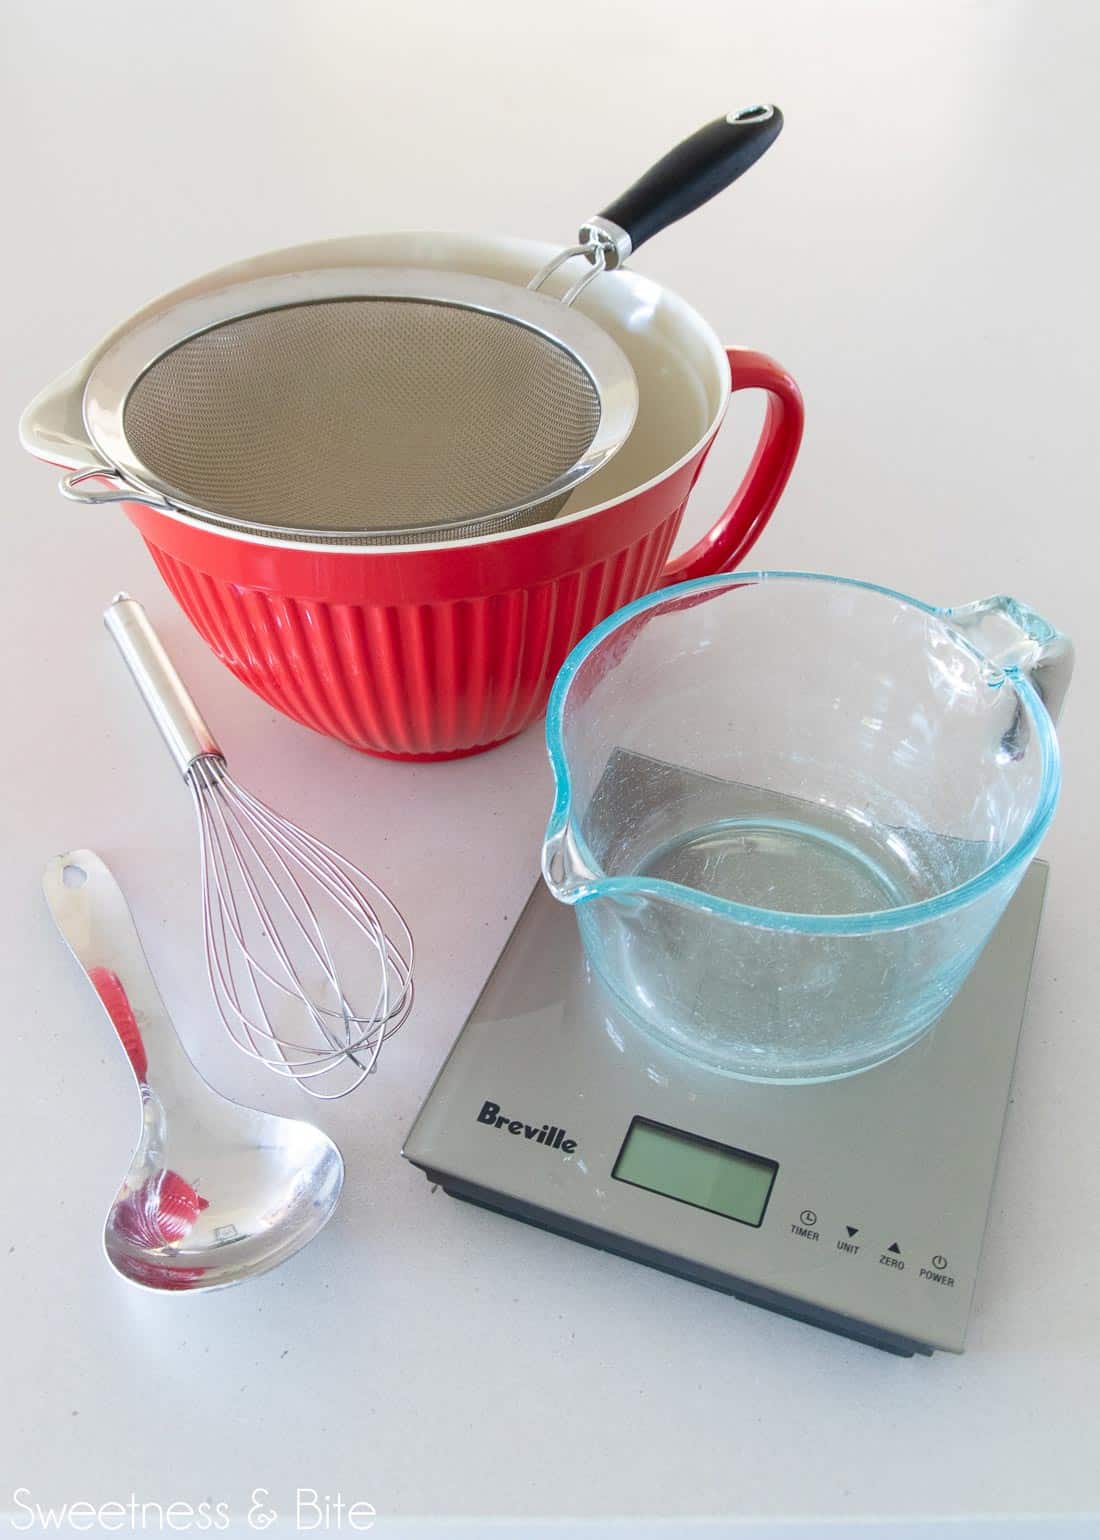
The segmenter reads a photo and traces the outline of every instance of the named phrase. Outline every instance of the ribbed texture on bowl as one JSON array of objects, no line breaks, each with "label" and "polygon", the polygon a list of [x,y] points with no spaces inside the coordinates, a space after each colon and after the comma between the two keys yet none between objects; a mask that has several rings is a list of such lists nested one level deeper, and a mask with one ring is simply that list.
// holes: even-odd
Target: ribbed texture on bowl
[{"label": "ribbed texture on bowl", "polygon": [[159,571],[190,620],[229,669],[244,683],[279,710],[308,727],[369,753],[408,759],[448,758],[475,753],[516,735],[542,714],[557,670],[579,638],[601,620],[654,586],[670,551],[683,511],[683,503],[645,535],[613,555],[540,584],[513,588],[491,596],[408,604],[337,603],[295,598],[223,581],[147,542]]}]

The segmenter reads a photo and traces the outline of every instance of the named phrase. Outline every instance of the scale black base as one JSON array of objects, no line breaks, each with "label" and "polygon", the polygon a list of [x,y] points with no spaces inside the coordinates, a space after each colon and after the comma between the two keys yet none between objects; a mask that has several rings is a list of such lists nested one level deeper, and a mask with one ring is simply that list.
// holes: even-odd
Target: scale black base
[{"label": "scale black base", "polygon": [[714,1072],[664,1047],[623,1017],[587,965],[573,915],[538,884],[414,1124],[403,1153],[449,1194],[896,1354],[963,1350],[1007,1106],[1047,876],[1045,863],[1034,861],[961,993],[931,1032],[900,1056],[865,1073],[804,1087],[751,1084]]}]

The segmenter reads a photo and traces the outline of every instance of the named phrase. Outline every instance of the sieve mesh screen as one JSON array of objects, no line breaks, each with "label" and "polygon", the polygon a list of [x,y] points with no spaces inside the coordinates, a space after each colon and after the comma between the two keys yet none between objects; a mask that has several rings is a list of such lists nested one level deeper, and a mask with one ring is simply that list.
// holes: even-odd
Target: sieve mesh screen
[{"label": "sieve mesh screen", "polygon": [[514,527],[554,516],[569,494],[558,494],[516,515],[508,510],[530,501],[583,458],[600,426],[600,393],[586,369],[561,343],[503,315],[431,300],[360,297],[292,305],[248,314],[196,334],[161,355],[140,375],[126,397],[122,426],[133,455],[182,502],[243,525],[337,540],[414,538],[417,527],[445,525],[430,538],[458,537],[475,521],[497,514],[486,529]]}]

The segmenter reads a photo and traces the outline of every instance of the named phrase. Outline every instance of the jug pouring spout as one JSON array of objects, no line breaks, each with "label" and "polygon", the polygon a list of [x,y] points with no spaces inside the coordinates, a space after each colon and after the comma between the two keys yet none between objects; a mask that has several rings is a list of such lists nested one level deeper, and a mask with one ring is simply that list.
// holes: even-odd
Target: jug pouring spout
[{"label": "jug pouring spout", "polygon": [[553,819],[544,841],[542,852],[542,871],[544,879],[553,896],[561,902],[572,905],[595,895],[601,888],[601,875],[588,866],[580,852],[568,816],[562,815]]}]

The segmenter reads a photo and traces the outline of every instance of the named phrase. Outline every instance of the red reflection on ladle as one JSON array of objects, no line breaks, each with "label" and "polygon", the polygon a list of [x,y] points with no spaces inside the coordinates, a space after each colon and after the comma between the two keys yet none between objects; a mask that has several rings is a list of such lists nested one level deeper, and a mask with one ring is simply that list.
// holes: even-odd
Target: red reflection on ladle
[{"label": "red reflection on ladle", "polygon": [[122,983],[113,971],[101,966],[88,969],[88,975],[117,1032],[139,1083],[145,1084],[148,1070],[147,1056],[138,1024]]},{"label": "red reflection on ladle", "polygon": [[[169,1169],[162,1169],[147,1179],[140,1187],[116,1204],[111,1215],[112,1226],[119,1234],[144,1247],[155,1248],[179,1243],[191,1232],[198,1215],[210,1205],[181,1175]],[[148,1060],[140,1029],[122,982],[113,971],[101,966],[89,970],[89,977],[116,1030],[138,1081],[143,1085],[147,1082]],[[180,1268],[179,1287],[185,1287],[206,1270]]]},{"label": "red reflection on ladle", "polygon": [[179,1243],[191,1232],[198,1215],[210,1205],[184,1178],[174,1171],[163,1169],[152,1176],[137,1189],[115,1205],[111,1218],[113,1228],[128,1239],[148,1248],[155,1248]]}]

